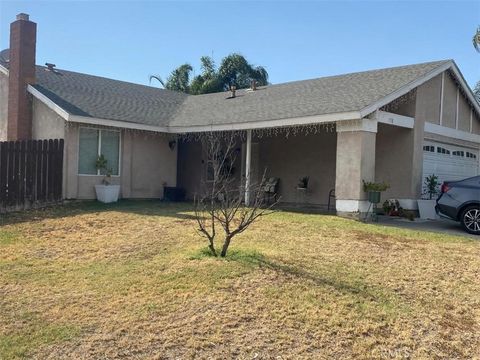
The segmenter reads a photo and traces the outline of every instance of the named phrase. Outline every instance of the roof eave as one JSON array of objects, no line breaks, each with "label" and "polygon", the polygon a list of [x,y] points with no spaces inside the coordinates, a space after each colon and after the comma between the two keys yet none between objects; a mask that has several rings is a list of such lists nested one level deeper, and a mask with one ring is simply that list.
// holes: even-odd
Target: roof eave
[{"label": "roof eave", "polygon": [[234,131],[278,128],[296,126],[312,125],[330,123],[338,121],[355,120],[360,118],[360,113],[357,111],[351,111],[349,112],[333,113],[301,117],[289,118],[270,120],[245,122],[228,124],[224,124],[192,126],[169,126],[169,131],[173,133],[188,133],[216,131]]},{"label": "roof eave", "polygon": [[10,74],[9,73],[9,70],[7,68],[0,64],[0,72],[6,75]]},{"label": "roof eave", "polygon": [[404,95],[438,75],[447,70],[451,69],[457,78],[463,90],[469,99],[473,107],[480,117],[480,106],[476,100],[472,91],[466,82],[457,65],[453,60],[450,60],[432,70],[425,75],[396,90],[388,95],[380,99],[374,103],[360,110],[360,113],[362,118],[372,113],[396,99]]}]

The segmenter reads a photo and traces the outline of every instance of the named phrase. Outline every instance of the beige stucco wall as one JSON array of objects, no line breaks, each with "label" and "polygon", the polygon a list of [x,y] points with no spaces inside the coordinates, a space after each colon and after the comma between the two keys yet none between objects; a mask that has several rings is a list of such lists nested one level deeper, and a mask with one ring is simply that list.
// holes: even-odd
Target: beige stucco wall
[{"label": "beige stucco wall", "polygon": [[[153,136],[140,133],[135,133],[132,140],[130,165],[131,177],[131,198],[159,198],[163,196],[163,182],[170,186],[176,186],[177,147],[173,151],[168,147],[169,138],[166,136]],[[125,151],[125,157],[128,157],[128,151]]]},{"label": "beige stucco wall", "polygon": [[[113,184],[121,184],[120,197],[125,198],[161,198],[163,194],[163,184],[165,183],[169,186],[176,186],[176,175],[177,147],[171,150],[168,144],[170,139],[165,135],[121,130],[120,175],[111,178]],[[65,187],[66,191],[65,197],[71,199],[95,199],[94,185],[101,184],[103,176],[94,176],[78,175],[78,156],[79,126],[71,125],[66,128],[66,166],[67,170]]]},{"label": "beige stucco wall", "polygon": [[436,118],[438,123],[440,100],[441,75],[418,87],[414,96],[408,96],[405,102],[392,112],[414,118],[414,128],[412,129],[378,123],[378,129],[376,141],[376,157],[375,180],[379,182],[386,181],[391,187],[382,195],[383,199],[391,198],[404,199],[416,199],[420,195],[422,180],[424,127],[426,119]]},{"label": "beige stucco wall", "polygon": [[416,91],[416,104],[417,104],[415,116],[416,119],[420,119],[422,121],[427,121],[432,123],[439,124],[440,122],[440,109],[441,89],[442,75],[440,74],[423,84],[418,87]]},{"label": "beige stucco wall", "polygon": [[7,129],[8,107],[8,76],[2,72],[0,72],[0,141],[7,141]]},{"label": "beige stucco wall", "polygon": [[364,131],[345,131],[337,133],[336,170],[336,181],[335,190],[337,200],[361,200],[366,198],[366,194],[363,190],[363,180],[368,181],[375,181],[375,163],[376,133]]},{"label": "beige stucco wall", "polygon": [[[259,172],[263,173],[266,168],[266,177],[279,177],[279,193],[282,202],[306,202],[314,204],[327,204],[329,191],[335,188],[336,154],[336,132],[323,130],[316,134],[290,136],[286,138],[283,134],[276,137],[266,137],[256,140],[259,144]],[[309,176],[309,188],[306,196],[300,195],[297,189],[299,178]]]},{"label": "beige stucco wall", "polygon": [[452,128],[456,128],[456,109],[457,89],[457,85],[448,73],[449,72],[445,72],[444,79],[444,86],[443,107],[442,126]]},{"label": "beige stucco wall", "polygon": [[464,96],[460,91],[459,93],[458,115],[458,130],[464,131],[466,132],[470,132],[470,116],[471,108]]},{"label": "beige stucco wall", "polygon": [[[462,91],[459,91],[458,102],[458,119],[457,116],[457,92],[458,86],[447,70],[444,74],[444,87],[442,117],[442,121],[441,125],[450,128],[457,128],[458,121],[458,130],[466,132],[470,132],[470,113],[472,108]],[[416,99],[417,104],[414,116],[422,121],[440,125],[440,112],[441,94],[442,74],[440,74],[418,87]],[[474,119],[473,124],[473,133],[480,134],[480,119]],[[401,111],[396,113],[402,114]]]},{"label": "beige stucco wall", "polygon": [[413,195],[410,181],[413,169],[413,154],[414,138],[412,129],[404,128],[383,124],[379,124],[376,142],[376,159],[375,180],[378,182],[387,182],[391,187],[381,196],[385,199],[392,198],[411,198]]},{"label": "beige stucco wall", "polygon": [[472,133],[476,134],[480,134],[480,118],[474,111],[472,114]]},{"label": "beige stucco wall", "polygon": [[[412,165],[411,176],[409,180],[411,189],[411,195],[408,197],[411,199],[417,199],[420,197],[422,190],[423,178],[423,145],[424,141],[425,119],[421,117],[414,116],[414,127],[412,130],[413,143],[411,148],[411,157]],[[424,104],[418,101],[418,95],[416,101],[416,107],[415,114],[420,113],[423,109]]]},{"label": "beige stucco wall", "polygon": [[35,98],[33,98],[32,127],[32,138],[37,140],[46,139],[65,139],[65,122],[63,118],[62,118],[50,109],[43,103]]}]

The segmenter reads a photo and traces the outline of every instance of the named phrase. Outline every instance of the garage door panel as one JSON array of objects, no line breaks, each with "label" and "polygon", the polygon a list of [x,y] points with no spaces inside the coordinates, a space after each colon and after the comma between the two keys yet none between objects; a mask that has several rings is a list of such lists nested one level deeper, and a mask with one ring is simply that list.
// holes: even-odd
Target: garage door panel
[{"label": "garage door panel", "polygon": [[426,176],[434,174],[438,176],[440,182],[460,180],[466,178],[479,175],[479,153],[478,149],[474,149],[463,147],[450,145],[442,143],[429,141],[424,141],[423,164],[423,182]]}]

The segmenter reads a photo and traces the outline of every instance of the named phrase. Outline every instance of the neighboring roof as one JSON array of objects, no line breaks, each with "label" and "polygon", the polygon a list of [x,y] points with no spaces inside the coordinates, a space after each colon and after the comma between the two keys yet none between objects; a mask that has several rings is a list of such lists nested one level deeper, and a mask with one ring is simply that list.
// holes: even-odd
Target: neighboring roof
[{"label": "neighboring roof", "polygon": [[236,98],[229,98],[229,92],[200,95],[188,95],[172,91],[58,69],[58,73],[47,71],[45,67],[37,66],[37,78],[34,88],[44,100],[51,101],[66,112],[76,117],[75,121],[98,119],[114,120],[117,126],[139,124],[160,131],[185,132],[211,128],[216,129],[244,128],[264,126],[269,127],[284,123],[283,119],[302,118],[305,124],[311,121],[310,117],[321,116],[335,119],[342,114],[349,114],[355,118],[365,116],[405,93],[427,80],[433,75],[450,67],[458,70],[452,59],[419,64],[381,69],[259,87],[256,91],[238,90]]}]

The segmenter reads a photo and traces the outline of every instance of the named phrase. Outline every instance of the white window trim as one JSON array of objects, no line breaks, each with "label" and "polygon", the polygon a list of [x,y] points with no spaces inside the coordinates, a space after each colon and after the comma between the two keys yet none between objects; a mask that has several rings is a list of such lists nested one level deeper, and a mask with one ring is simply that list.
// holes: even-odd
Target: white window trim
[{"label": "white window trim", "polygon": [[[118,175],[111,175],[111,177],[117,178],[121,177],[121,166],[122,160],[121,162],[122,137],[121,130],[113,129],[106,129],[91,127],[84,126],[80,126],[77,136],[78,150],[78,157],[77,162],[79,165],[80,159],[80,129],[91,129],[95,130],[99,132],[98,141],[98,151],[97,156],[101,156],[101,131],[108,131],[115,132],[119,133],[119,145],[118,168]],[[83,174],[78,171],[77,175],[80,176],[92,177],[105,176],[100,174],[100,170],[97,168],[97,174]]]}]

